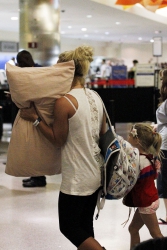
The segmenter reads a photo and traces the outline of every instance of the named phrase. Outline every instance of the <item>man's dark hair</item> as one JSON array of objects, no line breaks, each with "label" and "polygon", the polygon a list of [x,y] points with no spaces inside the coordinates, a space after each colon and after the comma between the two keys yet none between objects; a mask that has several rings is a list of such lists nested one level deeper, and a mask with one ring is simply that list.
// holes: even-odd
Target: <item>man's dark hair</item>
[{"label": "man's dark hair", "polygon": [[134,65],[135,64],[138,63],[138,60],[133,60]]},{"label": "man's dark hair", "polygon": [[35,64],[31,54],[29,54],[31,53],[25,50],[20,51],[17,55],[16,60],[17,58],[17,63],[19,67],[34,67]]}]

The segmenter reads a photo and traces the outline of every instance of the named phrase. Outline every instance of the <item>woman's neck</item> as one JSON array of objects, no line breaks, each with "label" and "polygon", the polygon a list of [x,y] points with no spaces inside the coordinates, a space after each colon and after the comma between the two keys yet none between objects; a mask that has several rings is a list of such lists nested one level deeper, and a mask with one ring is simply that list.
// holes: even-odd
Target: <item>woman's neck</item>
[{"label": "woman's neck", "polygon": [[72,89],[85,88],[81,85],[76,85],[72,87],[70,88]]},{"label": "woman's neck", "polygon": [[82,88],[84,88],[84,83],[83,85],[82,81],[76,80],[74,79],[72,84],[71,89]]}]

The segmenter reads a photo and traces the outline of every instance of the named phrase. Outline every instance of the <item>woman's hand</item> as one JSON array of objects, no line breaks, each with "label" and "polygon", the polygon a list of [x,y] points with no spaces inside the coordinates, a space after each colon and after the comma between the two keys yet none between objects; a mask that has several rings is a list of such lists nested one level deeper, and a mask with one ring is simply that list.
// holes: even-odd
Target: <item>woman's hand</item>
[{"label": "woman's hand", "polygon": [[20,109],[20,117],[25,120],[33,122],[38,118],[38,115],[33,102],[32,104],[31,102],[30,108],[24,108]]}]

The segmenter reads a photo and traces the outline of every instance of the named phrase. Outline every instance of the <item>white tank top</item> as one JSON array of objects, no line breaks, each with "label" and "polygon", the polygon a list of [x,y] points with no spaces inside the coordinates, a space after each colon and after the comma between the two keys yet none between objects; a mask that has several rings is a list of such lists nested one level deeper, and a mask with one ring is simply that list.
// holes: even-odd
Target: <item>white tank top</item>
[{"label": "white tank top", "polygon": [[97,95],[92,91],[88,89],[74,89],[67,93],[76,98],[78,104],[78,108],[73,116],[69,120],[69,131],[66,143],[62,148],[62,181],[60,191],[66,194],[85,196],[83,195],[90,195],[96,191],[100,187],[101,183],[101,175],[100,168],[104,161],[103,157],[100,153],[100,149],[98,146],[99,138],[99,134],[101,129],[103,118],[103,109],[101,101]]}]

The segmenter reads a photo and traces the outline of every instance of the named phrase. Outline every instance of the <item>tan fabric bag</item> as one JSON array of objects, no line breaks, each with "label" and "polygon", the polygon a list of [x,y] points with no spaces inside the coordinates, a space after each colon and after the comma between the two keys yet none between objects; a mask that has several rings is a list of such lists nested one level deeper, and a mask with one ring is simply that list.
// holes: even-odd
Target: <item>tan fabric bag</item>
[{"label": "tan fabric bag", "polygon": [[[8,64],[7,65],[6,71],[12,100],[19,108],[28,107],[30,106],[30,102],[33,101],[38,111],[40,117],[50,126],[53,122],[53,108],[56,99],[65,94],[70,90],[74,74],[74,61],[64,63],[60,63],[49,67],[41,67],[21,68]],[[55,148],[55,146],[44,137],[37,127],[34,127],[32,122],[26,121],[19,117],[19,111],[13,126],[11,138],[8,149],[7,156],[6,173],[10,175],[23,177],[49,175],[59,174],[61,171],[61,150]]]}]

